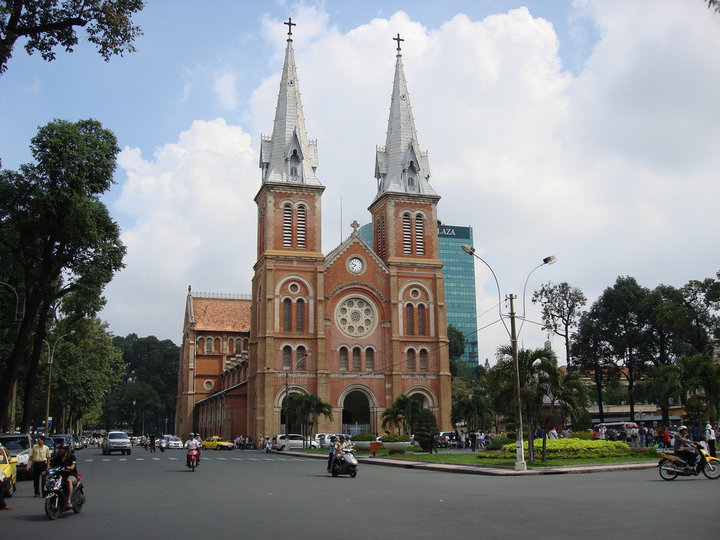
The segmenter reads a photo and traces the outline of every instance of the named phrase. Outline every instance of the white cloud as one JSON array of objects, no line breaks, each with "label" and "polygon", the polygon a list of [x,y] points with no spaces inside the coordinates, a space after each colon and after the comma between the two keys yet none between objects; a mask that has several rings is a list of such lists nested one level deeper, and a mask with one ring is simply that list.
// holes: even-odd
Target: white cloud
[{"label": "white cloud", "polygon": [[[676,285],[712,275],[720,266],[710,247],[720,223],[715,206],[720,196],[720,158],[713,148],[720,135],[720,110],[713,102],[720,80],[718,17],[711,18],[701,2],[695,9],[676,3],[580,2],[575,16],[596,24],[600,39],[574,77],[560,62],[558,38],[551,24],[522,8],[476,21],[461,14],[430,30],[403,12],[370,21],[341,34],[324,11],[308,6],[292,17],[303,26],[293,34],[308,135],[319,140],[319,178],[327,188],[323,197],[323,248],[326,253],[350,233],[350,221],[368,222],[367,208],[376,192],[373,174],[375,146],[384,144],[395,57],[393,37],[399,32],[405,40],[402,52],[421,147],[429,151],[433,187],[440,194],[439,215],[447,224],[473,225],[476,251],[493,265],[504,293],[520,294],[528,272],[546,255],[557,254],[559,263],[532,274],[528,294],[546,280],[567,281],[592,299],[620,275],[633,275],[648,288],[664,282]],[[260,180],[256,152],[260,133],[271,133],[287,28],[278,20],[264,18],[261,32],[276,49],[271,76],[259,82],[247,106],[252,136],[222,120],[197,123],[145,162],[138,151],[124,150],[121,165],[129,175],[117,207],[137,218],[125,237],[129,245],[128,266],[112,284],[112,306],[120,302],[131,316],[148,318],[112,326],[120,333],[146,327],[165,337],[180,333],[185,287],[248,293],[255,254],[255,196]],[[483,325],[496,318],[497,291],[491,275],[478,263],[478,311]],[[480,333],[480,358],[491,357],[496,345],[508,341],[503,327],[497,324]],[[541,346],[546,336],[528,322],[520,339],[527,346]],[[530,319],[539,315],[528,305]]]},{"label": "white cloud", "polygon": [[232,111],[237,108],[237,79],[234,73],[226,72],[216,75],[214,89],[222,107],[226,110]]}]

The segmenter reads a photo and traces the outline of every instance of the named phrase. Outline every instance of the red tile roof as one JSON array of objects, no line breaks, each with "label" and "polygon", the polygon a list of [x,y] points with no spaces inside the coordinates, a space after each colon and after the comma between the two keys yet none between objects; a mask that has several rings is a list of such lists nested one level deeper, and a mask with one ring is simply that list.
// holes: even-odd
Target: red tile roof
[{"label": "red tile roof", "polygon": [[221,299],[193,297],[194,314],[196,323],[195,328],[200,331],[233,332],[250,332],[250,318],[251,300],[231,299]]}]

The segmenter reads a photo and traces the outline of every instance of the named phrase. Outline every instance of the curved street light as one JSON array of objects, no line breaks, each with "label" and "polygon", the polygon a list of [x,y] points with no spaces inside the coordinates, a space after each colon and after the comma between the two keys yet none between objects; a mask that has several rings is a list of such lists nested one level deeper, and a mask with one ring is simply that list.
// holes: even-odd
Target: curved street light
[{"label": "curved street light", "polygon": [[[519,375],[518,348],[517,343],[519,332],[516,332],[516,315],[514,309],[514,299],[517,297],[511,293],[506,296],[510,303],[510,330],[505,324],[501,308],[501,293],[497,277],[491,266],[483,259],[475,253],[475,248],[469,245],[462,245],[461,248],[465,253],[475,257],[484,263],[490,270],[494,277],[498,292],[499,303],[498,306],[500,317],[511,340],[513,367],[514,367],[516,420],[516,459],[515,470],[520,471],[526,470],[527,466],[524,457],[524,451],[521,398]],[[525,316],[525,296],[526,288],[530,275],[536,270],[542,266],[552,264],[557,260],[555,256],[548,256],[543,259],[542,263],[531,270],[525,281],[525,285],[523,289],[523,323]],[[532,434],[529,434],[529,444],[532,444]]]},{"label": "curved street light", "polygon": [[[289,405],[289,374],[294,371],[289,367],[282,372],[280,372],[268,366],[265,366],[265,371],[272,371],[277,375],[282,375],[284,372],[285,378],[285,400],[286,406]],[[286,419],[284,432],[286,448],[290,449],[289,440],[289,425],[287,410],[286,413]],[[304,366],[305,359],[311,356],[311,353],[307,353],[296,360],[296,368],[304,369],[305,365]]]}]

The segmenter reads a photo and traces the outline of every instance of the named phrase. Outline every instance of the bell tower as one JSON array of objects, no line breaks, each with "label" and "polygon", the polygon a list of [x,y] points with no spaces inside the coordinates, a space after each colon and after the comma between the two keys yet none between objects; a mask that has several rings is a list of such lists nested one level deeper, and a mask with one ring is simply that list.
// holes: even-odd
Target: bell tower
[{"label": "bell tower", "polygon": [[307,138],[293,48],[292,29],[295,24],[290,19],[283,24],[288,25],[288,37],[275,114],[272,135],[262,137],[259,162],[262,182],[255,199],[258,208],[257,235],[257,255],[252,286],[252,327],[249,349],[251,361],[248,373],[248,429],[252,437],[281,432],[277,404],[273,401],[279,381],[275,374],[283,370],[316,369],[322,357],[317,344],[322,335],[322,270],[324,256],[321,251],[321,197],[325,188],[317,178],[318,155],[316,141]]}]

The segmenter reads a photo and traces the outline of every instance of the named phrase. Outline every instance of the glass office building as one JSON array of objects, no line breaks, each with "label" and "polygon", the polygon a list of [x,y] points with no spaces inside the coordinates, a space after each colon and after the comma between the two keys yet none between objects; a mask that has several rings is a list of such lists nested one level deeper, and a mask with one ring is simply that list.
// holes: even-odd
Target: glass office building
[{"label": "glass office building", "polygon": [[[478,362],[476,295],[474,265],[475,259],[463,252],[461,248],[463,244],[473,245],[473,236],[472,227],[466,227],[438,224],[439,257],[443,265],[442,271],[445,282],[445,297],[447,308],[447,322],[457,328],[465,337],[465,351],[461,359],[474,367]],[[367,224],[359,228],[359,234],[362,240],[371,247],[373,235],[372,224]]]}]

